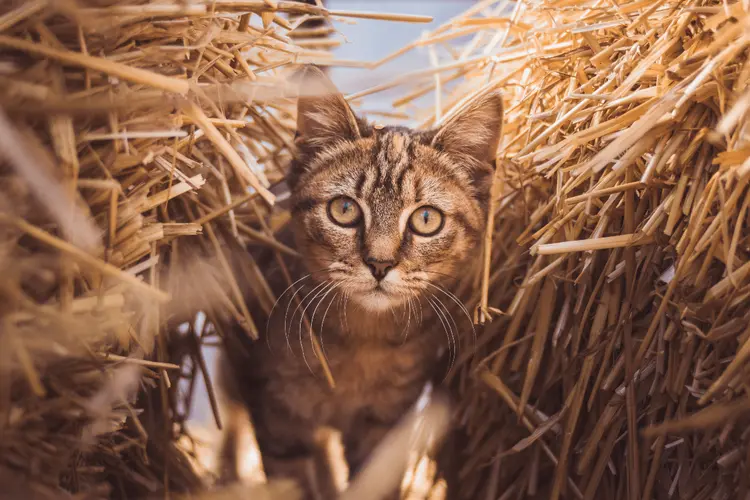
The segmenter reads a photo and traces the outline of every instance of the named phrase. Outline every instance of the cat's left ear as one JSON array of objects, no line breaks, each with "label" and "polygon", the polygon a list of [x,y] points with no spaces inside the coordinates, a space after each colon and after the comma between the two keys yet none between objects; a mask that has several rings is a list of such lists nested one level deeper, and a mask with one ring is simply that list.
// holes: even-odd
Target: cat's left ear
[{"label": "cat's left ear", "polygon": [[301,85],[298,103],[297,132],[299,141],[306,146],[315,149],[321,148],[342,140],[353,141],[361,137],[358,120],[343,96],[321,70],[313,66],[306,66],[298,76]]},{"label": "cat's left ear", "polygon": [[503,109],[502,94],[497,91],[492,91],[474,100],[447,120],[436,132],[432,141],[432,147],[451,155],[468,163],[470,168],[490,164],[494,167],[495,158],[502,133]]}]

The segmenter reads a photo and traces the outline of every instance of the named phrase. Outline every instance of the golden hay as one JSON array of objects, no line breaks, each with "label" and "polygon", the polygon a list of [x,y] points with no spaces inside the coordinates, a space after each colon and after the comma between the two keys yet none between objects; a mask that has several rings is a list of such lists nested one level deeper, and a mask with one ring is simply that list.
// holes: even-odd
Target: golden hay
[{"label": "golden hay", "polygon": [[[750,405],[746,364],[750,351],[750,243],[748,229],[750,149],[747,113],[750,103],[748,53],[750,17],[747,2],[657,0],[508,2],[485,0],[383,61],[416,47],[429,47],[434,65],[358,93],[355,97],[409,83],[409,93],[393,103],[398,109],[425,95],[434,95],[435,105],[420,112],[423,125],[438,124],[450,110],[488,88],[502,88],[506,99],[506,127],[483,271],[473,296],[479,322],[488,323],[479,337],[476,355],[466,354],[453,381],[462,394],[460,417],[466,439],[460,460],[462,498],[745,499],[750,492]],[[443,44],[460,37],[461,44]]]}]

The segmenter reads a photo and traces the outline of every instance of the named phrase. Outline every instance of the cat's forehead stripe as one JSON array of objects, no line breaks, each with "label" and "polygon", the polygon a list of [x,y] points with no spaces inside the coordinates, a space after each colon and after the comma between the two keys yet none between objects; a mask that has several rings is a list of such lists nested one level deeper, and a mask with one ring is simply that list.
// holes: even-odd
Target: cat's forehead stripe
[{"label": "cat's forehead stripe", "polygon": [[346,194],[361,200],[374,211],[376,217],[383,217],[392,211],[401,211],[405,205],[425,202],[430,203],[450,212],[466,212],[464,219],[458,225],[479,230],[479,210],[471,205],[457,205],[471,186],[467,175],[453,166],[452,160],[425,143],[430,139],[425,135],[397,127],[385,127],[368,137],[347,143],[339,143],[319,155],[306,182],[308,189],[304,190],[309,201],[297,207],[305,211],[337,194]]},{"label": "cat's forehead stripe", "polygon": [[391,137],[390,146],[391,153],[391,157],[392,161],[402,157],[404,152],[406,140],[404,136],[398,133],[394,133]]},{"label": "cat's forehead stripe", "polygon": [[415,160],[414,155],[414,140],[410,137],[405,137],[399,134],[393,137],[395,138],[391,141],[391,147],[390,149],[392,158],[384,183],[391,184],[395,182],[394,187],[400,189],[401,187],[398,179],[403,179],[403,173],[412,166]]},{"label": "cat's forehead stripe", "polygon": [[390,163],[391,163],[394,169],[400,167],[410,162],[411,158],[411,145],[413,141],[411,137],[403,135],[399,133],[394,133],[390,139],[388,146]]},{"label": "cat's forehead stripe", "polygon": [[362,170],[364,171],[360,172],[359,177],[357,181],[355,189],[355,193],[358,198],[361,198],[363,194],[363,190],[365,183],[367,180],[367,175],[366,171]]},{"label": "cat's forehead stripe", "polygon": [[398,185],[399,179],[403,180],[404,169],[409,169],[416,163],[420,164],[419,170],[427,169],[423,174],[438,175],[448,181],[453,181],[459,187],[463,186],[466,180],[449,165],[437,158],[427,157],[424,151],[430,147],[422,144],[421,136],[406,130],[392,130],[384,128],[372,137],[361,139],[354,142],[341,142],[320,153],[311,169],[312,175],[307,181],[326,178],[331,172],[364,168],[368,177],[363,182],[360,176],[355,176],[354,184],[366,193],[379,186],[392,188]]},{"label": "cat's forehead stripe", "polygon": [[408,164],[399,172],[394,185],[399,195],[402,195],[404,191],[405,185],[406,175],[414,170],[411,164]]}]

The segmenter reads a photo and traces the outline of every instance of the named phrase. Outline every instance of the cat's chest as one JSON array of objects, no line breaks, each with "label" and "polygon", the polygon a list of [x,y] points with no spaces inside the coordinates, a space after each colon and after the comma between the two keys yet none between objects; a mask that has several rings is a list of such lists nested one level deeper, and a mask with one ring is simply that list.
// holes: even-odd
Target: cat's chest
[{"label": "cat's chest", "polygon": [[334,382],[333,388],[328,382],[322,362],[315,354],[308,351],[303,359],[295,349],[287,350],[281,359],[275,363],[276,377],[272,383],[277,394],[283,394],[287,404],[300,416],[323,425],[345,428],[354,420],[363,416],[384,421],[394,421],[403,414],[418,396],[431,374],[438,349],[424,341],[414,340],[396,344],[371,341],[351,343],[322,342],[326,363]]},{"label": "cat's chest", "polygon": [[431,365],[430,360],[434,354],[431,349],[423,344],[414,342],[397,345],[379,345],[375,343],[368,343],[353,347],[343,347],[330,349],[328,358],[329,366],[336,383],[336,393],[348,396],[358,393],[366,394],[380,391],[389,387],[401,387],[407,385],[430,369]]},{"label": "cat's chest", "polygon": [[366,345],[354,350],[343,352],[332,362],[330,367],[336,386],[329,390],[332,409],[331,417],[335,421],[339,415],[345,418],[364,413],[377,420],[390,421],[398,418],[411,404],[421,391],[431,372],[436,352],[424,345],[380,346]]}]

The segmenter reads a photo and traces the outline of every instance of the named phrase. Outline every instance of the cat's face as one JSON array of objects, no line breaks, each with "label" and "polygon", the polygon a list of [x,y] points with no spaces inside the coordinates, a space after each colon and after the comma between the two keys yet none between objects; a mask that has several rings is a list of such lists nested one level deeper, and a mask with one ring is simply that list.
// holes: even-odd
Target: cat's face
[{"label": "cat's face", "polygon": [[434,286],[466,271],[460,267],[469,256],[477,255],[484,226],[494,157],[500,131],[502,104],[498,94],[486,95],[438,130],[420,133],[405,128],[373,127],[356,118],[340,94],[332,93],[323,96],[300,98],[298,142],[301,157],[293,166],[290,176],[298,247],[316,281],[326,281],[369,310],[387,310],[420,295],[441,295]]}]

